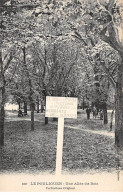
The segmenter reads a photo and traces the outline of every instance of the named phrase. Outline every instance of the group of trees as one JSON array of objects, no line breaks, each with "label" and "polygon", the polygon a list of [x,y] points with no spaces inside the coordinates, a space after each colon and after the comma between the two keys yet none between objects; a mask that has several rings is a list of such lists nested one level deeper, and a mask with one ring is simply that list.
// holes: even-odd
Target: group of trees
[{"label": "group of trees", "polygon": [[104,123],[107,124],[107,105],[110,100],[110,94],[115,92],[116,128],[115,126],[116,145],[122,147],[123,139],[123,65],[123,47],[121,38],[119,32],[121,25],[121,5],[112,0],[107,1],[101,0],[94,1],[92,0],[58,0],[42,0],[44,1],[36,0],[16,0],[1,0],[0,5],[0,82],[0,145],[4,145],[4,106],[8,96],[11,94],[20,107],[20,102],[24,102],[24,112],[27,113],[27,105],[30,105],[31,111],[31,129],[34,130],[34,108],[36,104],[38,113],[40,100],[43,104],[47,95],[54,96],[74,96],[88,99],[98,108],[103,108],[104,114]]}]

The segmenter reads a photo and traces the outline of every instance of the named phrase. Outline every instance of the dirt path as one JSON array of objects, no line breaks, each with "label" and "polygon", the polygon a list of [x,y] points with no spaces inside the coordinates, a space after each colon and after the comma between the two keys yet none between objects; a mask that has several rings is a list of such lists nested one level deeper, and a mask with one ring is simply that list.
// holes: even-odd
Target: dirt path
[{"label": "dirt path", "polygon": [[[84,131],[90,133],[103,135],[111,137],[115,138],[114,137],[114,132],[101,131],[97,131],[85,129],[77,127],[75,127],[68,125],[64,125],[64,127],[69,128],[76,130]],[[57,125],[57,123],[52,122],[48,122],[50,123],[48,124]],[[39,121],[38,119],[37,121]],[[42,120],[41,122],[43,122]]]},{"label": "dirt path", "polygon": [[[81,126],[82,127],[78,126],[80,127],[76,126],[73,126],[75,127],[68,125],[64,125],[64,127],[73,129],[74,130],[78,130],[90,133],[102,135],[108,136],[114,138],[114,132],[109,132],[104,130],[100,131],[93,130],[89,130]],[[16,113],[13,119],[11,116],[11,115],[6,117],[6,121],[18,121],[25,120],[30,121],[30,117],[29,116],[21,117],[23,118],[16,117],[17,115]],[[57,125],[57,122],[53,122],[49,121],[49,124],[56,125]],[[42,119],[35,119],[35,121],[44,122],[44,120]]]}]

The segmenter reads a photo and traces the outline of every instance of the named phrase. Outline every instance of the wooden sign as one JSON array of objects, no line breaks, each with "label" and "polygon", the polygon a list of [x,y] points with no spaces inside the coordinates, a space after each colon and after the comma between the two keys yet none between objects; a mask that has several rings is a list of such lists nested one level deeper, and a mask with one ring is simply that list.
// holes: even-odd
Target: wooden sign
[{"label": "wooden sign", "polygon": [[46,108],[45,117],[54,117],[58,118],[58,125],[57,142],[57,146],[56,163],[56,174],[59,175],[61,174],[62,166],[62,156],[63,144],[63,140],[64,122],[64,118],[77,118],[77,98],[65,97],[59,97],[47,96],[46,99]]},{"label": "wooden sign", "polygon": [[67,118],[77,118],[77,98],[65,97],[57,97],[47,96],[46,99],[46,112],[45,116],[48,117]]}]

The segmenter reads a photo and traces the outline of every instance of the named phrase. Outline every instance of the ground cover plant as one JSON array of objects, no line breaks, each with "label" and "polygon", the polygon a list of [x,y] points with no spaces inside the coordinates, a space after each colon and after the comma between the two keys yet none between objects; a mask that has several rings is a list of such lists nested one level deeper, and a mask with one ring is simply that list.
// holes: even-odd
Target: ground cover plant
[{"label": "ground cover plant", "polygon": [[[56,158],[57,129],[57,122],[53,122],[51,118],[49,121],[49,124],[45,125],[43,120],[44,118],[44,114],[39,114],[35,115],[35,130],[33,131],[30,130],[31,123],[29,119],[29,115],[25,117],[19,118],[17,117],[16,113],[12,114],[9,113],[6,118],[5,127],[5,144],[4,148],[0,149],[0,173],[11,172],[24,172],[37,173],[46,172],[49,174],[55,174]],[[87,172],[109,171],[109,172],[117,170],[119,166],[121,170],[123,167],[122,159],[119,159],[115,146],[114,137],[109,135],[97,134],[97,131],[100,130],[101,122],[102,121],[90,119],[91,122],[96,123],[95,127],[92,133],[90,129],[88,132],[88,122],[86,116],[83,112],[78,115],[77,122],[71,120],[67,120],[67,127],[65,122],[64,134],[63,151],[63,172],[66,171],[70,174],[76,172],[80,173]],[[73,127],[77,126],[78,120],[80,125],[78,129],[74,129]],[[81,116],[84,116],[84,122],[83,124]],[[106,129],[103,130],[106,131]]]}]

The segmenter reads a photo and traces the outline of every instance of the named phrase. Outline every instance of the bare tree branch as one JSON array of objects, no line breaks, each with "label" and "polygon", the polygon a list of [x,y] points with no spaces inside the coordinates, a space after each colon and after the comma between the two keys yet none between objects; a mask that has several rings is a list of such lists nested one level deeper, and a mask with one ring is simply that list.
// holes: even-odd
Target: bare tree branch
[{"label": "bare tree branch", "polygon": [[[123,47],[120,46],[116,39],[116,35],[117,36],[115,32],[114,27],[110,25],[110,28],[109,26],[107,31],[107,28],[105,28],[100,32],[100,36],[101,40],[102,40],[107,43],[114,49],[119,52],[123,52]],[[108,30],[109,36],[106,35],[106,33]]]},{"label": "bare tree branch", "polygon": [[115,89],[116,87],[116,83],[114,79],[107,68],[105,64],[105,61],[104,63],[102,62],[101,64],[104,70],[107,75],[107,76],[112,84]]},{"label": "bare tree branch", "polygon": [[5,66],[4,67],[4,71],[3,69],[4,73],[5,73],[9,66],[11,61],[13,58],[13,53],[11,53],[9,58]]}]

